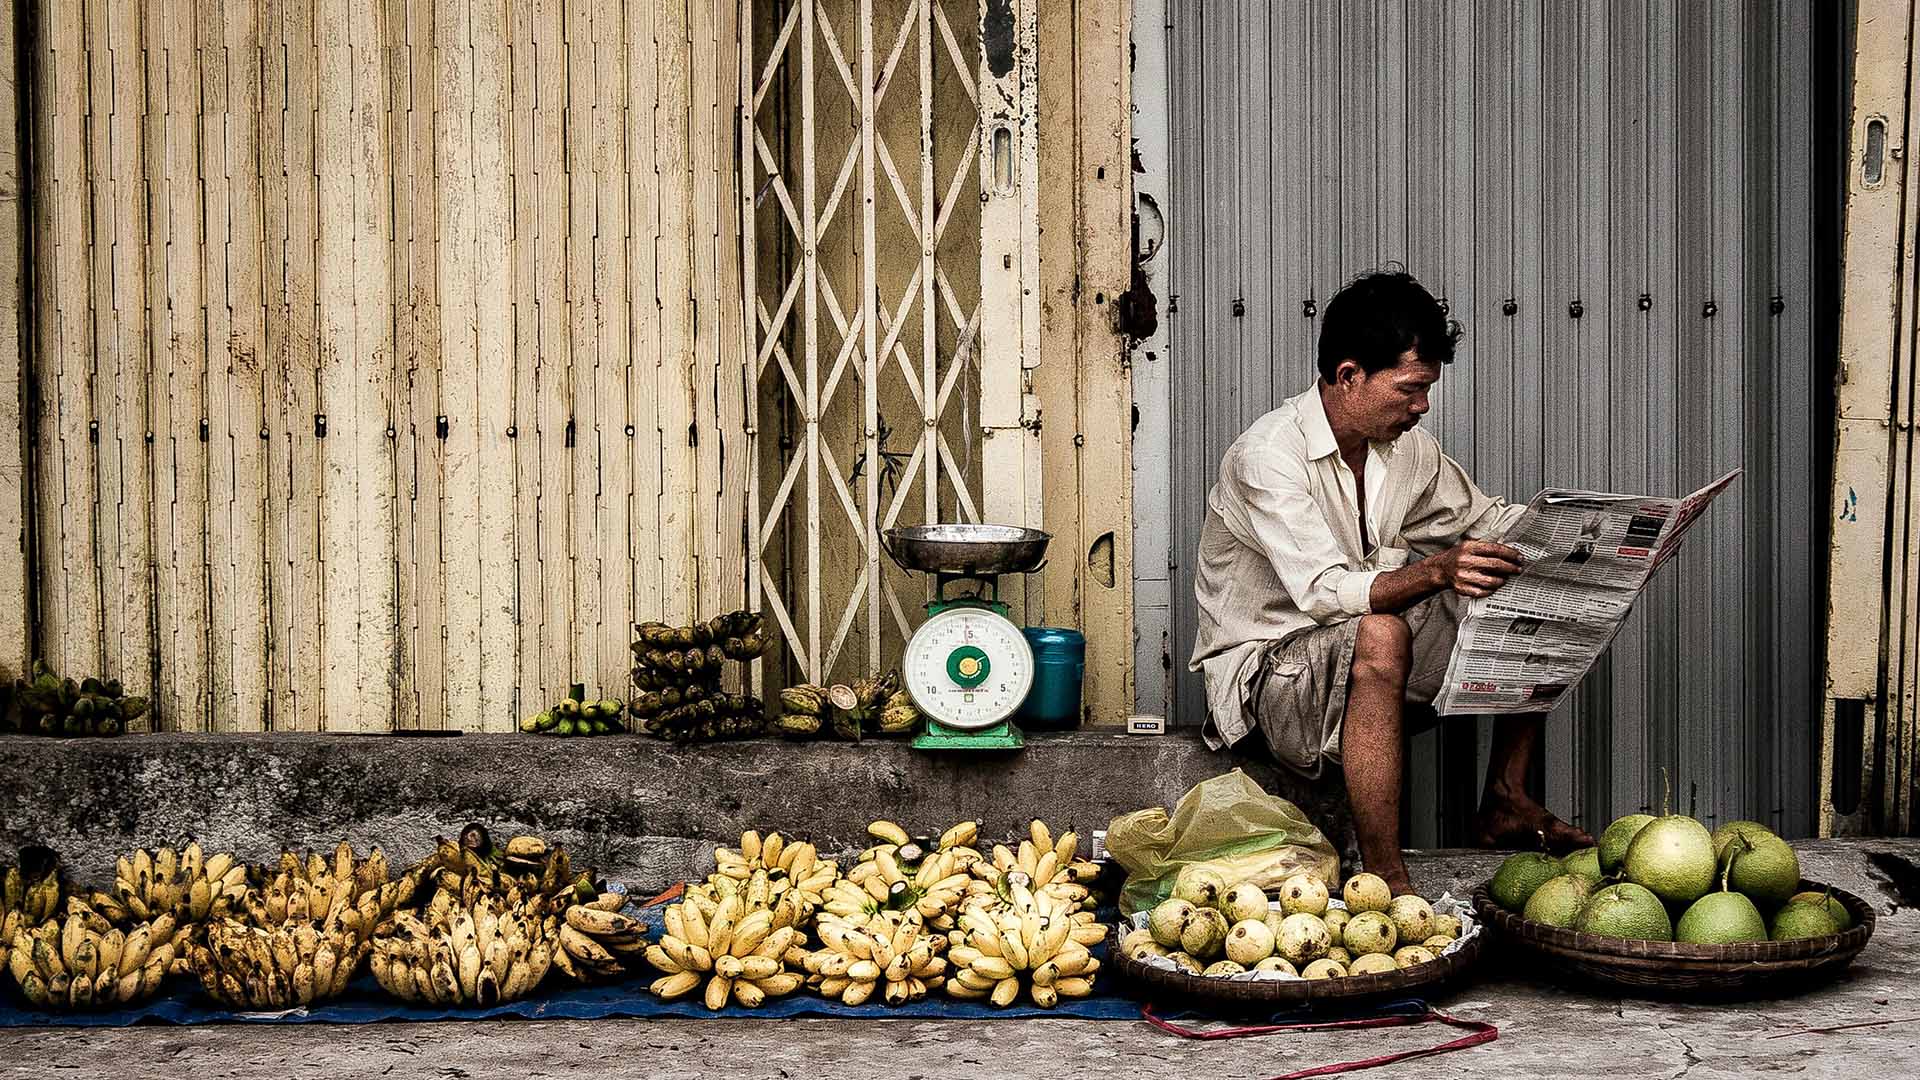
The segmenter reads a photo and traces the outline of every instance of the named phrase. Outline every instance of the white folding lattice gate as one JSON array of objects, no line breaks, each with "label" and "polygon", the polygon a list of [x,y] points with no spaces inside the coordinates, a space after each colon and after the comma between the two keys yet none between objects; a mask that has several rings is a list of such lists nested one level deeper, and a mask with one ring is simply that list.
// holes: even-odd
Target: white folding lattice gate
[{"label": "white folding lattice gate", "polygon": [[886,562],[879,537],[895,524],[953,520],[1040,523],[1038,425],[1029,373],[1038,356],[1035,70],[1036,24],[1033,0],[980,0],[977,9],[955,0],[743,0],[740,182],[749,392],[760,408],[750,420],[747,452],[754,462],[748,535],[749,597],[781,627],[791,674],[812,681],[870,673],[911,623],[899,593],[922,588]]}]

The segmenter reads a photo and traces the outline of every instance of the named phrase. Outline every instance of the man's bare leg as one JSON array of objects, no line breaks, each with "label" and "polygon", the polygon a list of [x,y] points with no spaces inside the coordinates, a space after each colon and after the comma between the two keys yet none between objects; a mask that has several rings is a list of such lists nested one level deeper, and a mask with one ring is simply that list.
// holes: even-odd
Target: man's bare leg
[{"label": "man's bare leg", "polygon": [[1594,844],[1590,834],[1553,816],[1526,792],[1527,771],[1545,723],[1542,715],[1499,717],[1496,722],[1485,787],[1476,827],[1476,845],[1482,847],[1543,848],[1558,853]]},{"label": "man's bare leg", "polygon": [[1402,727],[1403,701],[1411,659],[1411,635],[1405,621],[1397,615],[1372,614],[1360,617],[1342,731],[1342,758],[1356,830],[1366,870],[1382,877],[1396,895],[1414,891],[1401,854],[1399,834],[1404,751]]}]

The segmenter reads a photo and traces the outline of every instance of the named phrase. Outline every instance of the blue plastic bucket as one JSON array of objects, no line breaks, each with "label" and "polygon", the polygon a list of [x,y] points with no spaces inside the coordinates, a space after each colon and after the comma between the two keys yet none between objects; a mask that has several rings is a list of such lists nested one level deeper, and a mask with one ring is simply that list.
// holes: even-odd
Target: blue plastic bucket
[{"label": "blue plastic bucket", "polygon": [[1080,726],[1082,691],[1085,668],[1085,639],[1082,633],[1074,629],[1049,627],[1025,627],[1023,631],[1033,651],[1036,667],[1033,685],[1016,716],[1016,723],[1021,729],[1032,731],[1071,730]]}]

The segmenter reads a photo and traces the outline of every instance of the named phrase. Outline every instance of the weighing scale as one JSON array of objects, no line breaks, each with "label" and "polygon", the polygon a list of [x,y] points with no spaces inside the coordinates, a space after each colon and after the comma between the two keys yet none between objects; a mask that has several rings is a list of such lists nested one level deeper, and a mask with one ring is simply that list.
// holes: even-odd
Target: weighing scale
[{"label": "weighing scale", "polygon": [[[901,667],[903,679],[925,721],[913,744],[916,748],[936,750],[1015,749],[1024,745],[1023,735],[1011,720],[1033,686],[1036,659],[1023,631],[1007,618],[1008,607],[997,599],[998,576],[1011,573],[1030,573],[1041,568],[1051,536],[1043,531],[1004,525],[937,524],[889,529],[883,537],[887,552],[902,569],[936,575],[935,598],[925,605],[929,617],[908,641]],[[949,586],[972,582],[973,591],[949,594]]]}]

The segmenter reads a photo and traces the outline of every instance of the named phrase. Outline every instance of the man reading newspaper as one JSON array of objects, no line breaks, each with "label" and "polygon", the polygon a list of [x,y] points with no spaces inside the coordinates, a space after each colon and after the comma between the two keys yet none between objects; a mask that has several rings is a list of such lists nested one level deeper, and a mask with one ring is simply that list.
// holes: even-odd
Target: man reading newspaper
[{"label": "man reading newspaper", "polygon": [[[1258,731],[1279,761],[1312,779],[1331,767],[1343,769],[1364,864],[1399,893],[1412,890],[1398,838],[1408,702],[1432,702],[1449,665],[1464,598],[1487,597],[1524,568],[1522,552],[1495,541],[1526,509],[1486,495],[1418,424],[1461,332],[1426,289],[1403,271],[1364,274],[1341,291],[1326,308],[1318,350],[1319,377],[1312,387],[1259,419],[1228,448],[1209,499],[1196,568],[1199,623],[1191,667],[1204,673],[1210,709],[1204,736],[1217,749]],[[1594,842],[1587,833],[1554,817],[1525,790],[1526,773],[1545,715],[1537,711],[1498,718],[1475,840],[1482,846],[1541,846],[1562,852]]]}]

